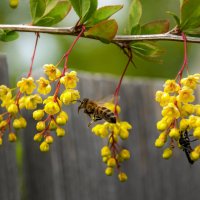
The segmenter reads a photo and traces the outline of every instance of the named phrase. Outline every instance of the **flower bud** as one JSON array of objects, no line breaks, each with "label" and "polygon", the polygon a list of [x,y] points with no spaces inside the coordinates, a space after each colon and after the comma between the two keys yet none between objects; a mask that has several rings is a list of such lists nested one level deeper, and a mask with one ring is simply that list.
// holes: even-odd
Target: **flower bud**
[{"label": "flower bud", "polygon": [[111,152],[109,147],[108,146],[104,146],[101,150],[101,155],[102,157],[111,155]]},{"label": "flower bud", "polygon": [[45,112],[44,114],[44,110],[37,110],[33,112],[33,118],[36,120],[41,120],[44,116]]},{"label": "flower bud", "polygon": [[112,176],[114,171],[112,167],[107,167],[105,170],[105,174],[108,176]]},{"label": "flower bud", "polygon": [[111,157],[111,158],[108,159],[107,164],[108,167],[115,167],[117,163],[116,164],[116,159]]},{"label": "flower bud", "polygon": [[165,143],[163,142],[165,141],[158,138],[157,140],[156,138],[155,144],[154,142],[155,147],[159,148],[163,147]]},{"label": "flower bud", "polygon": [[190,155],[191,160],[195,161],[199,159],[200,156],[199,153],[194,150],[194,151],[191,152]]},{"label": "flower bud", "polygon": [[8,138],[9,142],[14,142],[18,139],[17,138],[16,134],[11,132],[10,134],[9,132]]},{"label": "flower bud", "polygon": [[49,144],[45,141],[43,141],[40,145],[40,149],[42,152],[46,152],[49,151]]},{"label": "flower bud", "polygon": [[9,113],[14,114],[18,113],[18,109],[17,105],[13,103],[13,104],[10,105],[7,110],[8,110]]},{"label": "flower bud", "polygon": [[57,128],[56,131],[57,136],[59,137],[63,137],[65,134],[65,130],[61,128]]},{"label": "flower bud", "polygon": [[54,140],[52,136],[49,135],[45,137],[45,142],[49,143],[47,144],[52,144]]},{"label": "flower bud", "polygon": [[43,131],[45,128],[45,122],[43,121],[39,121],[36,125],[37,132],[38,131]]},{"label": "flower bud", "polygon": [[118,180],[119,178],[120,182],[124,182],[127,181],[128,178],[126,174],[127,173],[121,172],[118,174]]},{"label": "flower bud", "polygon": [[34,141],[38,142],[42,142],[41,141],[43,137],[44,136],[40,133],[38,133],[34,135]]},{"label": "flower bud", "polygon": [[162,156],[164,159],[168,159],[172,156],[173,152],[171,148],[166,148],[163,153]]},{"label": "flower bud", "polygon": [[125,160],[129,160],[130,158],[130,153],[127,149],[123,149],[120,153],[120,156]]}]

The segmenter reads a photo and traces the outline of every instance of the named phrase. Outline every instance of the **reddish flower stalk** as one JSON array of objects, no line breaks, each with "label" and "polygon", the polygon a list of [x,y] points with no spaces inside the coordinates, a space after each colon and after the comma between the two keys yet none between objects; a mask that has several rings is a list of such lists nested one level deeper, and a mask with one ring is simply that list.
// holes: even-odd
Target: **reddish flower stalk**
[{"label": "reddish flower stalk", "polygon": [[[65,57],[64,67],[61,75],[60,78],[64,76],[66,71],[67,71],[67,67],[68,57],[73,49],[73,48],[77,42],[80,38],[81,36],[84,32],[86,28],[84,27],[86,26],[82,26],[82,30],[81,31],[75,39],[71,45],[68,50],[62,57],[59,61],[57,65],[55,66],[58,66],[63,60]],[[54,101],[56,101],[57,97],[60,87],[61,83],[60,85],[60,80],[59,80],[56,86],[56,89],[54,95]]]},{"label": "reddish flower stalk", "polygon": [[121,76],[118,84],[114,93],[114,101],[115,107],[114,112],[117,117],[118,117],[117,108],[118,102],[119,92],[121,87],[122,81],[127,70],[130,63],[132,59],[132,56],[130,56],[126,65]]},{"label": "reddish flower stalk", "polygon": [[36,33],[36,39],[33,53],[31,60],[31,63],[29,71],[27,77],[30,77],[32,73],[32,70],[35,56],[38,42],[39,37],[39,33]]},{"label": "reddish flower stalk", "polygon": [[187,39],[184,33],[182,31],[182,36],[184,44],[184,60],[182,66],[177,75],[175,79],[176,81],[179,77],[179,85],[180,83],[181,78],[182,80],[182,75],[185,68],[187,68],[187,72],[188,70],[188,65],[187,50]]}]

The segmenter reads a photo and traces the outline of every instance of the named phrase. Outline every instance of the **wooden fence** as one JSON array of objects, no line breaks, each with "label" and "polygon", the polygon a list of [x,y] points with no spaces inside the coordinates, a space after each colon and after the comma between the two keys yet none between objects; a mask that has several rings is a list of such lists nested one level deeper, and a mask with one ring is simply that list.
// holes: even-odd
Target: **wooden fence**
[{"label": "wooden fence", "polygon": [[[173,158],[167,161],[161,158],[162,151],[155,148],[154,143],[158,133],[155,127],[155,123],[160,117],[160,111],[158,106],[154,101],[154,95],[156,90],[161,87],[161,82],[142,79],[125,79],[122,86],[120,94],[120,102],[122,110],[121,119],[125,120],[133,124],[133,129],[128,140],[122,142],[122,145],[130,149],[132,156],[131,160],[126,162],[122,167],[128,175],[128,181],[125,183],[118,182],[117,176],[107,177],[104,173],[105,165],[101,162],[100,149],[106,142],[92,134],[90,129],[87,126],[89,119],[82,113],[78,115],[77,110],[77,105],[66,107],[66,111],[69,113],[70,119],[66,127],[68,131],[68,135],[63,138],[59,138],[55,137],[55,141],[52,145],[49,153],[43,153],[39,151],[39,144],[33,141],[33,137],[36,132],[35,128],[35,124],[30,113],[26,114],[28,121],[28,127],[20,135],[22,136],[23,158],[23,174],[19,176],[19,171],[16,164],[15,144],[10,144],[6,142],[0,149],[0,200],[98,200],[163,200],[194,200],[199,198],[200,172],[200,163],[196,162],[193,167],[189,165],[184,154],[181,150],[177,149]],[[95,75],[80,73],[79,89],[82,97],[87,97],[96,98],[112,94],[117,83],[117,78],[103,75]],[[5,57],[0,57],[0,66],[1,84],[8,82],[7,71]]]}]

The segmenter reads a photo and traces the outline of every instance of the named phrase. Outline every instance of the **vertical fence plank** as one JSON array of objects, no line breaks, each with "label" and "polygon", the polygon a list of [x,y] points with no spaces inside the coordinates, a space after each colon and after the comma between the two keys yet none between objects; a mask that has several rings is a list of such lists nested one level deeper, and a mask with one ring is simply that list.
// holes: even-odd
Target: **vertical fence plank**
[{"label": "vertical fence plank", "polygon": [[[18,177],[16,161],[15,144],[11,144],[7,141],[7,137],[8,135],[6,132],[3,138],[3,144],[0,148],[0,200],[19,200],[19,192]],[[0,55],[0,85],[4,84],[8,85],[8,68],[6,60],[6,58],[4,55]]]},{"label": "vertical fence plank", "polygon": [[[191,167],[187,162],[184,153],[177,149],[173,158],[168,161],[161,159],[162,151],[154,148],[154,142],[158,134],[155,125],[157,120],[161,117],[159,111],[158,106],[154,101],[154,95],[156,88],[161,87],[161,83],[156,81],[132,80],[127,79],[123,83],[120,94],[120,103],[122,108],[121,119],[128,121],[133,125],[133,130],[131,130],[129,140],[121,142],[121,144],[131,150],[132,156],[131,160],[125,163],[123,168],[128,174],[129,180],[125,183],[119,183],[116,176],[112,177],[107,177],[104,173],[105,165],[101,162],[100,149],[106,142],[92,134],[90,129],[87,126],[89,119],[84,113],[77,114],[77,105],[65,108],[69,114],[70,118],[66,128],[68,131],[68,135],[61,139],[55,137],[55,142],[52,144],[50,152],[44,154],[39,151],[39,145],[32,140],[35,133],[34,124],[29,114],[29,125],[24,133],[24,159],[27,187],[29,195],[27,199],[32,200],[48,199],[49,200],[75,200],[79,199],[84,200],[92,199],[99,200],[119,200],[123,199],[130,200],[152,200],[156,199],[169,200],[183,199],[181,200],[196,199],[198,196],[198,191],[200,172],[200,162]],[[116,79],[110,76],[99,75],[81,74],[79,88],[82,97],[99,98],[113,93],[117,83]]]}]

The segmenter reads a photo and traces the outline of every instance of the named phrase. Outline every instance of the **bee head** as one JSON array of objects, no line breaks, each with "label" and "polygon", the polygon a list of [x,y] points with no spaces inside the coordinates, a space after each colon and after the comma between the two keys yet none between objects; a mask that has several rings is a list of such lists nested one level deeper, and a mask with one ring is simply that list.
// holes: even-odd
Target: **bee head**
[{"label": "bee head", "polygon": [[88,98],[84,98],[81,102],[80,100],[81,103],[78,108],[78,114],[80,110],[84,108],[85,108],[86,105],[89,100]]}]

